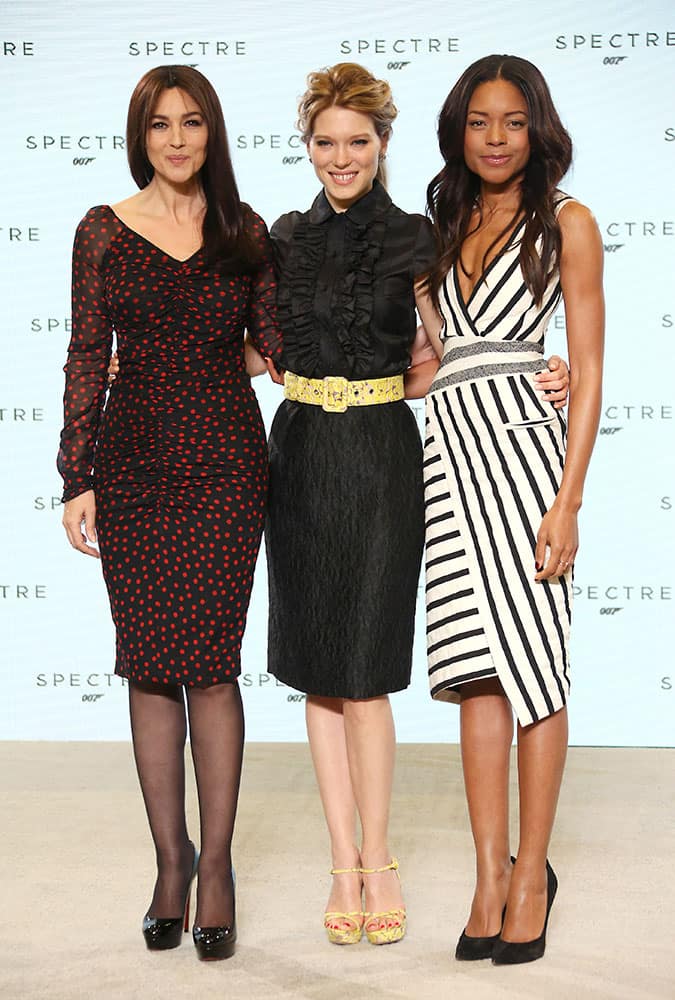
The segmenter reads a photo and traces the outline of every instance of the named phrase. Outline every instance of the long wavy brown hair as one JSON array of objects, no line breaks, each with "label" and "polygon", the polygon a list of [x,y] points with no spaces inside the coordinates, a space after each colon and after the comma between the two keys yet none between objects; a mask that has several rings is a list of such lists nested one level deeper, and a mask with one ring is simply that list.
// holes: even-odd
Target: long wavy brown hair
[{"label": "long wavy brown hair", "polygon": [[[315,120],[318,114],[331,107],[335,106],[366,114],[371,118],[376,133],[381,140],[390,138],[392,125],[398,113],[393,101],[390,85],[386,81],[377,79],[364,67],[355,63],[340,63],[309,74],[307,78],[307,89],[299,101],[297,126],[300,130],[302,141],[306,144],[311,138]],[[382,157],[378,165],[377,179],[386,186],[386,171]]]},{"label": "long wavy brown hair", "polygon": [[259,261],[260,253],[252,238],[250,223],[250,208],[241,202],[233,170],[222,108],[213,86],[197,69],[183,65],[163,65],[150,70],[142,77],[131,96],[127,118],[127,155],[131,174],[139,188],[144,189],[152,180],[154,169],[147,155],[147,135],[158,100],[165,89],[178,88],[194,100],[205,120],[208,132],[206,161],[199,172],[206,203],[202,229],[203,244],[209,261],[226,263],[231,267],[251,268]]},{"label": "long wavy brown hair", "polygon": [[480,84],[501,79],[514,84],[522,93],[528,107],[528,132],[530,155],[521,184],[519,206],[512,218],[486,251],[483,268],[488,255],[524,215],[526,222],[520,245],[520,260],[525,282],[537,302],[542,301],[548,277],[561,248],[561,233],[554,211],[553,194],[571,164],[572,142],[555,109],[547,83],[536,65],[520,57],[494,54],[480,59],[468,67],[451,90],[441,110],[438,121],[438,141],[445,164],[427,187],[427,210],[435,225],[440,247],[440,255],[428,278],[431,295],[437,307],[440,287],[445,275],[460,259],[462,244],[470,233],[471,219],[479,199],[480,178],[466,167],[464,156],[464,141],[468,109],[472,95]]}]

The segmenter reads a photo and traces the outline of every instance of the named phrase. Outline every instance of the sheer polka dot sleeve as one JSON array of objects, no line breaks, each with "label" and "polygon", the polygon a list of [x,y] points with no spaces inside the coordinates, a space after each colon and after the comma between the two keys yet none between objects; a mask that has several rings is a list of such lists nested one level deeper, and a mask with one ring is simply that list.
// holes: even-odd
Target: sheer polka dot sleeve
[{"label": "sheer polka dot sleeve", "polygon": [[109,213],[99,207],[89,211],[77,228],[74,244],[72,266],[72,332],[65,369],[66,381],[64,396],[64,425],[61,435],[57,466],[64,481],[63,501],[69,500],[93,487],[93,470],[94,452],[107,386],[107,369],[111,353],[113,326],[107,307],[102,269],[104,256],[112,234]]},{"label": "sheer polka dot sleeve", "polygon": [[277,288],[274,267],[272,243],[265,223],[259,216],[254,215],[254,232],[263,252],[262,260],[253,278],[248,306],[246,327],[258,351],[265,357],[269,357],[276,362],[280,360],[282,352],[282,342],[280,330],[277,323],[276,308],[276,292]]}]

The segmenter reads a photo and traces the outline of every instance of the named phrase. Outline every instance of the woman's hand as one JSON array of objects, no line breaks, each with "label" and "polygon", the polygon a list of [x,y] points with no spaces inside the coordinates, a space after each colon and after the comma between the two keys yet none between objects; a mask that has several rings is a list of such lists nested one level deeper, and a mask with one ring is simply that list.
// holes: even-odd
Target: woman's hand
[{"label": "woman's hand", "polygon": [[255,377],[267,373],[267,367],[266,362],[255,346],[247,332],[244,338],[244,352],[245,368],[249,377]]},{"label": "woman's hand", "polygon": [[[88,490],[65,503],[62,522],[71,546],[84,554],[100,559],[98,549],[91,547],[97,543],[97,537],[95,524],[96,516],[96,510],[95,495],[93,490]],[[83,523],[85,529],[83,534],[82,527]]]},{"label": "woman's hand", "polygon": [[265,361],[269,375],[274,382],[279,385],[284,385],[285,381],[285,371],[277,369],[271,358],[265,358]]},{"label": "woman's hand", "polygon": [[536,385],[542,391],[544,400],[553,403],[556,409],[562,408],[567,404],[570,380],[568,366],[564,360],[557,355],[553,355],[547,362],[547,368],[542,372],[536,374],[534,378]]},{"label": "woman's hand", "polygon": [[573,564],[578,548],[578,535],[577,514],[574,510],[554,504],[544,516],[537,537],[535,552],[535,580],[539,582],[545,579],[563,575]]},{"label": "woman's hand", "polygon": [[111,356],[107,372],[108,378],[108,385],[111,385],[119,373],[120,368],[118,355],[116,350]]},{"label": "woman's hand", "polygon": [[439,359],[423,325],[418,325],[416,335],[410,350],[411,364],[405,374],[405,399],[411,399],[424,398],[437,372],[439,364]]},{"label": "woman's hand", "polygon": [[438,358],[417,364],[408,369],[404,374],[405,399],[419,399],[425,397],[438,371]]},{"label": "woman's hand", "polygon": [[284,373],[279,371],[270,358],[262,355],[255,346],[252,340],[247,332],[244,339],[245,363],[247,374],[252,378],[267,372],[275,383],[282,385],[284,384]]}]

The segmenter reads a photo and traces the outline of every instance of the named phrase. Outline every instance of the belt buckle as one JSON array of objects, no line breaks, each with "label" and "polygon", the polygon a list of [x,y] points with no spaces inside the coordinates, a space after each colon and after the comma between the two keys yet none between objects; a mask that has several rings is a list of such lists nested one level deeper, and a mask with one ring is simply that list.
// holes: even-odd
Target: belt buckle
[{"label": "belt buckle", "polygon": [[345,377],[337,376],[328,376],[323,379],[324,387],[322,409],[326,412],[330,412],[341,413],[346,411],[348,407],[348,381]]}]

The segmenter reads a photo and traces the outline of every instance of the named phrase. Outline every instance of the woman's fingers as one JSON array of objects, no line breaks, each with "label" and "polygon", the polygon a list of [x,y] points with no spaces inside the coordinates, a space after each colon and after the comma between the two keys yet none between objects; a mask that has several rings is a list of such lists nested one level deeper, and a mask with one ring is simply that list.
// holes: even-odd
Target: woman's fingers
[{"label": "woman's fingers", "polygon": [[80,527],[70,527],[66,526],[66,533],[71,546],[80,552],[86,555],[92,556],[96,558],[100,558],[98,550],[87,543],[87,539],[82,532]]},{"label": "woman's fingers", "polygon": [[[547,547],[546,536],[541,530],[537,537],[535,552],[535,569],[537,574],[541,574],[543,568],[546,560],[546,549]],[[534,578],[539,579],[539,575]]]},{"label": "woman's fingers", "polygon": [[266,363],[269,375],[276,384],[283,385],[285,380],[285,372],[282,370],[278,370],[271,358],[265,358]]},{"label": "woman's fingers", "polygon": [[541,391],[543,399],[554,404],[555,408],[560,408],[566,404],[569,390],[569,369],[563,359],[555,355],[549,359],[548,367],[534,376],[537,387]]},{"label": "woman's fingers", "polygon": [[120,366],[117,352],[114,352],[111,356],[107,372],[108,376],[108,383],[111,384],[115,379],[119,373]]},{"label": "woman's fingers", "polygon": [[[97,542],[96,523],[96,507],[93,491],[88,491],[64,504],[64,511],[62,521],[68,540],[72,547],[85,554],[100,559],[99,551],[92,546]],[[82,529],[84,525],[84,533]]]},{"label": "woman's fingers", "polygon": [[578,548],[577,513],[554,506],[543,517],[537,536],[535,547],[535,581],[541,581],[565,574],[573,564]]},{"label": "woman's fingers", "polygon": [[547,546],[544,546],[544,555],[539,557],[539,543],[535,552],[536,571],[535,579],[538,583],[543,580],[564,575],[573,565],[575,552],[571,550],[566,550],[558,546],[551,546],[546,554]]},{"label": "woman's fingers", "polygon": [[84,533],[88,542],[93,544],[97,544],[97,535],[95,523],[95,510],[89,508],[85,510],[84,521],[84,526],[85,530]]}]

